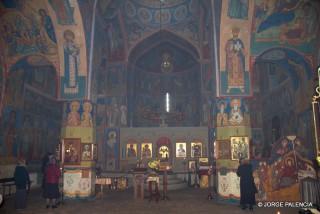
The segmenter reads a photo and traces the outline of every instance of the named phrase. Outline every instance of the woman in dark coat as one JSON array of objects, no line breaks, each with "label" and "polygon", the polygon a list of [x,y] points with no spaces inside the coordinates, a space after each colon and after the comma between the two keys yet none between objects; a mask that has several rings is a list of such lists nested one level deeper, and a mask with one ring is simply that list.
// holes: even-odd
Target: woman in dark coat
[{"label": "woman in dark coat", "polygon": [[19,210],[20,209],[24,209],[26,208],[27,190],[27,186],[29,190],[30,181],[29,174],[25,166],[25,160],[23,160],[21,159],[15,169],[14,175],[14,179],[16,187],[15,200],[15,209]]},{"label": "woman in dark coat", "polygon": [[257,193],[257,191],[252,173],[252,166],[249,162],[248,160],[240,160],[240,164],[237,171],[237,174],[240,178],[240,204],[242,208],[242,209],[246,209],[248,204],[250,210],[253,210],[253,204],[254,206],[256,202],[255,199],[255,193]]}]

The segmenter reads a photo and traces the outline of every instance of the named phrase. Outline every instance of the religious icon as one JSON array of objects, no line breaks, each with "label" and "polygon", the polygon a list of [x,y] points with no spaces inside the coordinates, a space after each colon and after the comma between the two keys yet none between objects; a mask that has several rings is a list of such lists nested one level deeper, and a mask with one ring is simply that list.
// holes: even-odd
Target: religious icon
[{"label": "religious icon", "polygon": [[141,158],[144,159],[152,158],[152,144],[150,143],[142,143],[141,146]]},{"label": "religious icon", "polygon": [[159,149],[159,154],[161,159],[167,159],[165,160],[169,159],[169,148],[166,146],[161,146]]},{"label": "religious icon", "polygon": [[228,116],[225,110],[226,109],[226,105],[225,102],[221,101],[220,103],[219,101],[218,107],[219,107],[217,115],[217,127],[226,126],[228,123]]},{"label": "religious icon", "polygon": [[202,143],[200,142],[192,142],[191,145],[191,157],[201,157],[202,155]]},{"label": "religious icon", "polygon": [[232,32],[233,38],[229,39],[225,47],[226,55],[226,64],[227,80],[228,84],[227,93],[230,93],[231,88],[232,89],[240,89],[241,92],[244,92],[245,88],[245,63],[244,44],[241,39],[239,39],[240,28],[236,27],[231,30],[233,31]]},{"label": "religious icon", "polygon": [[76,126],[80,125],[80,115],[78,111],[79,111],[80,107],[80,102],[78,101],[73,101],[69,104],[70,112],[68,113],[67,120],[67,126]]},{"label": "religious icon", "polygon": [[81,126],[88,127],[92,127],[93,123],[92,122],[92,114],[91,116],[92,108],[92,104],[88,101],[87,101],[83,103],[83,112],[81,116]]},{"label": "religious icon", "polygon": [[180,157],[185,158],[186,156],[186,143],[184,143],[178,142],[180,143],[176,143],[176,157]]},{"label": "religious icon", "polygon": [[79,46],[75,43],[75,34],[70,30],[65,30],[63,35],[65,40],[64,45],[64,70],[65,74],[64,74],[66,81],[64,87],[64,92],[68,94],[74,94],[78,93],[79,87],[78,83],[79,79],[80,57],[80,50]]},{"label": "religious icon", "polygon": [[127,158],[136,158],[137,156],[137,144],[127,144]]},{"label": "religious icon", "polygon": [[68,138],[70,139],[65,139],[63,140],[64,144],[64,163],[67,165],[76,165],[80,164],[80,148],[81,140],[79,139],[74,139]]},{"label": "religious icon", "polygon": [[231,159],[234,160],[245,159],[249,159],[249,138],[247,137],[231,137]]},{"label": "religious icon", "polygon": [[244,118],[243,117],[241,110],[241,100],[239,99],[232,99],[230,103],[231,108],[229,122],[232,125],[238,125],[242,123]]},{"label": "religious icon", "polygon": [[230,159],[231,157],[231,151],[230,142],[228,141],[217,141],[216,143],[217,159]]},{"label": "religious icon", "polygon": [[92,144],[87,144],[87,143],[85,144],[81,144],[81,160],[84,161],[88,161],[93,159],[92,152]]},{"label": "religious icon", "polygon": [[192,160],[188,162],[188,169],[191,173],[192,172],[196,170],[196,161],[194,160]]}]

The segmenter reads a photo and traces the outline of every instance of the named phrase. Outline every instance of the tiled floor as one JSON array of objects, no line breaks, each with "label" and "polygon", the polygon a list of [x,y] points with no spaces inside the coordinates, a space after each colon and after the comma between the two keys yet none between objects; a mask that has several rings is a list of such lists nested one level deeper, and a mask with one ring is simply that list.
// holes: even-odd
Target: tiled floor
[{"label": "tiled floor", "polygon": [[[105,194],[103,199],[85,200],[80,201],[68,200],[66,201],[56,209],[45,209],[45,200],[41,196],[41,192],[37,191],[31,192],[28,198],[28,208],[22,211],[16,211],[13,207],[13,199],[7,200],[5,205],[0,209],[0,213],[3,214],[24,213],[29,214],[56,213],[67,214],[65,213],[86,214],[93,214],[97,213],[110,214],[145,214],[149,213],[156,214],[218,214],[240,214],[247,213],[270,214],[276,214],[279,209],[269,208],[259,208],[255,207],[253,212],[241,210],[238,205],[229,205],[221,204],[211,201],[206,200],[207,190],[193,189],[182,190],[169,192],[170,201],[160,201],[157,203],[154,201],[150,202],[146,199],[142,201],[133,200],[133,192],[129,190],[122,192],[110,192]],[[289,209],[280,209],[280,214],[297,214],[298,210],[294,208]]]}]

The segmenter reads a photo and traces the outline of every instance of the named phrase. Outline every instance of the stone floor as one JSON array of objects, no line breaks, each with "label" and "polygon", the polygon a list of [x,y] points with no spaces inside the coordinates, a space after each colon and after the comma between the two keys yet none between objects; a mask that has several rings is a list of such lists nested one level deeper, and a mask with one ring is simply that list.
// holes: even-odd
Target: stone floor
[{"label": "stone floor", "polygon": [[213,201],[206,200],[207,190],[195,189],[187,189],[169,192],[170,201],[159,201],[157,204],[154,200],[150,202],[146,199],[142,201],[133,200],[133,193],[130,189],[122,192],[106,192],[102,199],[83,200],[79,201],[67,200],[56,209],[45,209],[45,200],[41,198],[41,192],[37,191],[31,192],[28,197],[28,208],[22,211],[16,211],[13,207],[13,198],[8,199],[5,204],[0,210],[0,214],[12,214],[17,213],[30,214],[57,213],[65,214],[69,213],[84,214],[94,214],[98,213],[109,214],[145,214],[149,213],[156,214],[204,214],[208,213],[213,214],[240,214],[247,213],[270,214],[277,214],[277,210],[282,214],[297,214],[298,210],[295,208],[277,209],[273,208],[261,208],[255,207],[253,212],[241,210],[238,205],[232,205],[220,204]]}]

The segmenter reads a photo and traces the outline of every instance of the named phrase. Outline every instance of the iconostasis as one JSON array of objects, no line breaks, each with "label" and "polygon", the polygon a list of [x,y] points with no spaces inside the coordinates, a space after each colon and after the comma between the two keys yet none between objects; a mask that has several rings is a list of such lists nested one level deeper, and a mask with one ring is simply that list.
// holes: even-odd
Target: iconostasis
[{"label": "iconostasis", "polygon": [[147,167],[147,163],[151,160],[159,160],[163,162],[167,162],[171,166],[173,171],[188,171],[188,161],[199,161],[199,158],[204,157],[208,157],[208,129],[205,127],[177,127],[173,128],[120,128],[120,170],[128,170],[133,168],[140,162]]}]

